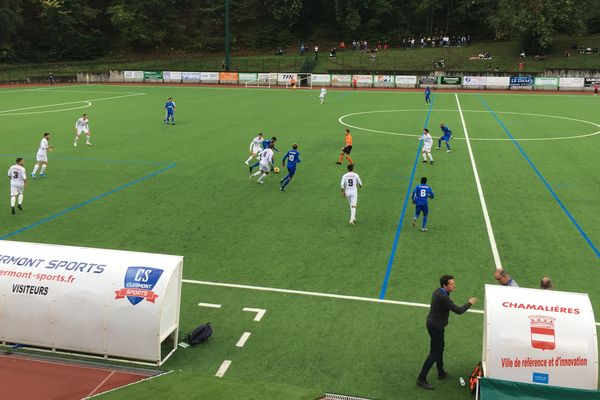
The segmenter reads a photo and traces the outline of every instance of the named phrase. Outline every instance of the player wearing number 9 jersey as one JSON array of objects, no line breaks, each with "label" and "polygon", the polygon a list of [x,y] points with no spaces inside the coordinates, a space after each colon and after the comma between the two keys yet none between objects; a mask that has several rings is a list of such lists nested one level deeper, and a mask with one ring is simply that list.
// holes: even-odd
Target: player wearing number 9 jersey
[{"label": "player wearing number 9 jersey", "polygon": [[355,222],[356,212],[358,193],[358,188],[362,188],[362,182],[358,174],[353,172],[354,164],[350,164],[347,166],[348,172],[342,176],[341,183],[341,189],[342,195],[346,197],[350,206],[350,218],[349,223],[354,226]]},{"label": "player wearing number 9 jersey", "polygon": [[422,211],[423,213],[423,217],[421,231],[425,232],[427,231],[426,226],[428,218],[428,198],[434,199],[434,194],[430,187],[426,184],[427,182],[427,178],[422,176],[421,180],[421,184],[416,186],[413,192],[412,200],[415,205],[415,215],[412,222],[412,226],[416,226],[416,221],[419,216]]}]

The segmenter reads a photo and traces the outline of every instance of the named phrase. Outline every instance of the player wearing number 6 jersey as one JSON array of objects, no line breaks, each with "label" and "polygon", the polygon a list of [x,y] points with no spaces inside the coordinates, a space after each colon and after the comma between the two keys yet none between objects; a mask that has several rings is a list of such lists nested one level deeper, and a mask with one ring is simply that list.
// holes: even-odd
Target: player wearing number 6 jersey
[{"label": "player wearing number 6 jersey", "polygon": [[413,227],[416,226],[416,221],[422,211],[423,213],[423,217],[421,231],[426,232],[427,230],[426,226],[428,218],[428,198],[434,199],[434,194],[430,187],[426,184],[427,182],[427,178],[422,176],[421,180],[421,184],[416,186],[413,192],[412,199],[414,205],[415,203],[415,215],[412,222]]},{"label": "player wearing number 6 jersey", "polygon": [[342,176],[341,183],[341,189],[342,195],[346,197],[350,206],[350,218],[349,223],[354,226],[355,223],[356,212],[358,193],[358,188],[362,188],[362,183],[360,179],[359,175],[353,172],[354,166],[352,163],[347,166],[348,172]]},{"label": "player wearing number 6 jersey", "polygon": [[26,183],[26,171],[24,167],[24,162],[23,158],[17,158],[15,165],[11,166],[8,171],[8,176],[10,180],[11,194],[11,198],[10,203],[13,216],[15,213],[15,207],[18,197],[18,202],[17,206],[19,210],[22,210],[23,194]]}]

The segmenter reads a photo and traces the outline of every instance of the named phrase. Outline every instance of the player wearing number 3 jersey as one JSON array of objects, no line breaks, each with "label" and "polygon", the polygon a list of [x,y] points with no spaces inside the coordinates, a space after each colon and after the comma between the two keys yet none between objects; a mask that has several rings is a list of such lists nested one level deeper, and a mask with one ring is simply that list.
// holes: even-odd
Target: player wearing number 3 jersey
[{"label": "player wearing number 3 jersey", "polygon": [[414,205],[415,203],[415,215],[412,222],[412,226],[416,226],[416,221],[419,216],[422,211],[423,213],[423,217],[421,231],[426,232],[427,230],[426,226],[428,218],[428,198],[434,199],[434,194],[430,187],[426,184],[427,182],[427,178],[422,176],[421,180],[421,184],[416,186],[413,192],[412,199]]},{"label": "player wearing number 3 jersey", "polygon": [[358,193],[358,188],[362,188],[362,183],[360,179],[359,175],[353,172],[354,164],[350,164],[347,166],[348,172],[342,176],[341,183],[341,191],[343,196],[345,196],[349,203],[350,207],[350,218],[349,223],[354,226],[355,222],[356,212]]}]

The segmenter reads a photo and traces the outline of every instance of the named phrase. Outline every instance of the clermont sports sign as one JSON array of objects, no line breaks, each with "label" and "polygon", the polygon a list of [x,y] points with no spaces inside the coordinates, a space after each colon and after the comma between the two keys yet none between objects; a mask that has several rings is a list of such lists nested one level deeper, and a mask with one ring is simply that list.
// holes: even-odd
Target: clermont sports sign
[{"label": "clermont sports sign", "polygon": [[565,387],[596,390],[598,385],[598,356],[595,320],[591,304],[587,294],[486,285],[485,292],[485,304],[483,358],[486,377],[505,380]]}]

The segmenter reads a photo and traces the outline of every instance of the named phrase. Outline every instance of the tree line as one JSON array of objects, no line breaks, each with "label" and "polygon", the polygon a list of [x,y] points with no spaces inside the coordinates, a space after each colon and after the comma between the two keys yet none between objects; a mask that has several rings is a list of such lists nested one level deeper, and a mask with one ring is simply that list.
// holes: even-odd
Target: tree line
[{"label": "tree line", "polygon": [[[238,52],[262,50],[304,42],[334,43],[353,39],[386,42],[394,46],[407,36],[459,35],[470,34],[473,39],[519,39],[525,51],[538,53],[549,49],[556,33],[577,34],[600,33],[600,8],[595,0],[230,0],[232,49]],[[160,51],[222,51],[224,46],[224,0],[0,0],[0,62],[83,60],[114,55],[153,53]]]}]

